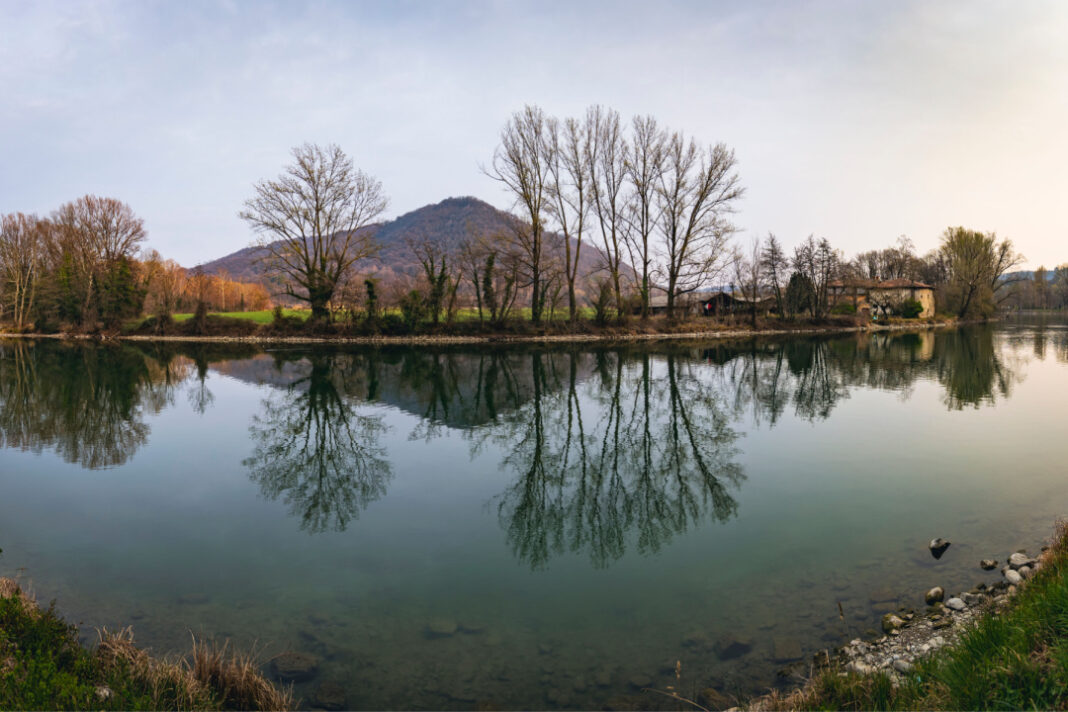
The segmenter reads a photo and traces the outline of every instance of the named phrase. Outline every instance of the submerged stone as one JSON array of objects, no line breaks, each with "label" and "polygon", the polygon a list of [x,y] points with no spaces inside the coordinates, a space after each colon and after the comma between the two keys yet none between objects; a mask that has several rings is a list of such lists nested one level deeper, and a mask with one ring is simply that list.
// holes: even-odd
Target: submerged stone
[{"label": "submerged stone", "polygon": [[334,682],[324,682],[318,688],[312,700],[314,705],[323,709],[331,711],[343,710],[347,708],[347,703],[345,691],[341,685]]},{"label": "submerged stone", "polygon": [[944,600],[944,590],[941,586],[936,586],[927,591],[925,595],[925,601],[929,606]]},{"label": "submerged stone", "polygon": [[431,620],[426,627],[426,632],[429,637],[434,638],[450,637],[457,633],[459,627],[456,621],[451,619],[440,618]]},{"label": "submerged stone", "polygon": [[271,661],[271,669],[274,676],[284,681],[293,682],[305,682],[314,678],[318,671],[319,658],[309,654],[289,651],[274,657]]},{"label": "submerged stone", "polygon": [[801,645],[797,639],[786,637],[777,637],[773,639],[773,660],[776,662],[786,662],[802,658],[803,656]]},{"label": "submerged stone", "polygon": [[935,538],[929,544],[929,548],[933,557],[936,559],[940,559],[945,552],[950,546],[950,542],[941,538]]},{"label": "submerged stone", "polygon": [[752,642],[747,638],[730,633],[721,636],[716,642],[714,648],[717,655],[720,659],[724,660],[736,658],[746,654],[752,649]]},{"label": "submerged stone", "polygon": [[980,561],[980,567],[984,570],[993,570],[997,565],[997,560],[991,559],[984,559]]},{"label": "submerged stone", "polygon": [[733,699],[727,695],[712,687],[707,687],[700,692],[697,698],[698,704],[709,710],[725,710],[731,708],[734,704]]}]

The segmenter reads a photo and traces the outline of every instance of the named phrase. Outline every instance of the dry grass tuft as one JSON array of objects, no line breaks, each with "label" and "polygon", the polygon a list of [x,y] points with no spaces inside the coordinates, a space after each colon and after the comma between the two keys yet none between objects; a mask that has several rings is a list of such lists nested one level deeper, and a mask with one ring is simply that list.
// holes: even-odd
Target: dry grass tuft
[{"label": "dry grass tuft", "polygon": [[253,710],[280,710],[291,709],[294,705],[291,689],[280,690],[261,675],[259,663],[254,653],[243,654],[230,651],[229,640],[220,647],[213,641],[198,641],[193,637],[192,674],[199,681],[208,686],[220,696],[223,707],[230,709]]},{"label": "dry grass tuft", "polygon": [[212,697],[213,690],[195,677],[187,664],[164,659],[155,659],[134,644],[132,628],[128,627],[116,632],[110,632],[106,629],[99,631],[100,640],[95,653],[103,667],[110,670],[125,669],[131,676],[142,684],[159,709],[170,704],[182,709],[196,709],[202,705],[204,700]]},{"label": "dry grass tuft", "polygon": [[27,613],[34,616],[39,615],[39,611],[34,597],[24,591],[17,580],[8,578],[0,578],[0,598],[17,598],[22,604]]}]

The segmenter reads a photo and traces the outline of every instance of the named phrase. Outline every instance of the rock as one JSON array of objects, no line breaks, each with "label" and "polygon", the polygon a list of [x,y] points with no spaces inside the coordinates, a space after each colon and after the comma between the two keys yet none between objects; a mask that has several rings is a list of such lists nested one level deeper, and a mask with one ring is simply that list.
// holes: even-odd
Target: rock
[{"label": "rock", "polygon": [[854,660],[847,666],[847,670],[850,670],[858,674],[865,675],[876,672],[876,668],[860,660]]},{"label": "rock", "polygon": [[933,557],[936,559],[940,559],[947,549],[950,547],[951,543],[941,538],[935,538],[929,544],[929,548]]},{"label": "rock", "polygon": [[323,682],[319,687],[312,699],[313,705],[329,711],[343,710],[347,708],[347,702],[344,688],[339,684],[332,682]]},{"label": "rock", "polygon": [[273,658],[270,662],[272,672],[274,676],[284,681],[300,683],[308,681],[314,678],[318,671],[319,660],[314,655],[298,652],[285,652]]},{"label": "rock", "polygon": [[426,633],[428,637],[437,638],[449,637],[455,635],[460,627],[455,620],[443,618],[431,620],[426,627]]},{"label": "rock", "polygon": [[1011,555],[1008,560],[1008,565],[1013,569],[1018,569],[1024,566],[1030,565],[1034,563],[1034,559],[1021,552],[1018,552]]},{"label": "rock", "polygon": [[596,684],[600,687],[607,687],[611,686],[612,680],[612,672],[607,668],[601,668],[596,674],[594,679]]},{"label": "rock", "polygon": [[893,661],[892,666],[898,673],[906,674],[910,672],[912,668],[912,664],[906,660],[902,659],[897,660]]},{"label": "rock", "polygon": [[980,561],[980,567],[984,570],[993,570],[997,565],[997,561],[993,559],[984,559]]},{"label": "rock", "polygon": [[718,657],[722,660],[737,658],[748,653],[752,648],[752,644],[749,639],[729,633],[721,636],[714,645],[714,649]]},{"label": "rock", "polygon": [[939,648],[945,645],[945,639],[940,635],[934,637],[927,642],[931,649]]},{"label": "rock", "polygon": [[98,700],[102,701],[106,701],[110,699],[113,694],[112,690],[108,687],[104,685],[100,685],[95,687],[95,694]]},{"label": "rock", "polygon": [[480,634],[486,632],[487,626],[481,622],[469,621],[462,621],[459,625],[459,630],[464,633],[469,634]]},{"label": "rock", "polygon": [[955,611],[961,611],[967,608],[967,604],[960,598],[954,597],[945,601],[945,606]]},{"label": "rock", "polygon": [[729,708],[733,705],[733,699],[727,695],[711,687],[707,687],[698,694],[697,701],[699,705],[709,710],[725,710]]},{"label": "rock", "polygon": [[1003,574],[1007,582],[1011,585],[1018,585],[1024,580],[1021,574],[1014,570],[1008,568],[1003,571]]},{"label": "rock", "polygon": [[793,638],[783,637],[775,637],[773,640],[773,652],[772,659],[776,662],[785,662],[802,658],[803,656],[802,649],[799,641]]},{"label": "rock", "polygon": [[711,642],[707,635],[701,632],[692,632],[684,637],[682,641],[682,646],[696,650],[705,650],[712,647]]},{"label": "rock", "polygon": [[183,595],[178,600],[179,604],[186,605],[202,605],[208,603],[210,599],[208,595],[201,593],[192,593]]},{"label": "rock", "polygon": [[982,602],[984,596],[970,592],[965,592],[960,595],[962,601],[969,606],[972,606]]},{"label": "rock", "polygon": [[892,602],[896,603],[899,594],[888,588],[883,588],[870,592],[869,599],[872,604],[878,604]]},{"label": "rock", "polygon": [[890,634],[905,625],[905,621],[898,616],[892,613],[886,613],[882,619],[882,628],[885,633]]},{"label": "rock", "polygon": [[652,684],[652,679],[647,675],[640,673],[632,675],[628,678],[628,684],[635,688],[640,689],[649,688]]},{"label": "rock", "polygon": [[1029,579],[1033,576],[1034,572],[1032,568],[1028,566],[1023,566],[1017,571],[1023,579]]},{"label": "rock", "polygon": [[944,590],[941,586],[936,586],[927,591],[925,595],[925,600],[928,605],[933,605],[944,600]]}]

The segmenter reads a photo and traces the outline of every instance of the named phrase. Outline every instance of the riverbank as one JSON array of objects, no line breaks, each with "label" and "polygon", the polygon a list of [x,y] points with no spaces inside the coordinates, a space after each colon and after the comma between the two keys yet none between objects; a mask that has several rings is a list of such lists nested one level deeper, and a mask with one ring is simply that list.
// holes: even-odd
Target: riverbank
[{"label": "riverbank", "polygon": [[291,330],[274,330],[269,325],[246,333],[171,334],[133,333],[97,334],[60,333],[52,334],[0,332],[0,338],[79,340],[113,340],[157,342],[331,344],[378,345],[520,344],[527,343],[602,343],[737,339],[755,337],[796,335],[800,336],[842,333],[913,331],[957,327],[965,322],[947,318],[931,320],[902,320],[898,322],[858,324],[854,319],[844,319],[812,324],[800,323],[787,326],[759,326],[755,328],[742,328],[717,324],[709,328],[697,328],[691,323],[680,325],[677,330],[647,330],[612,328],[574,333],[521,333],[509,332],[472,334],[352,335],[336,334],[328,335],[295,333]]},{"label": "riverbank", "polygon": [[835,709],[850,710],[1063,709],[1068,703],[1068,527],[1059,523],[1050,545],[1034,560],[1024,552],[1013,552],[1001,568],[1004,579],[993,586],[979,585],[969,591],[949,596],[935,588],[925,594],[930,604],[925,612],[901,609],[882,618],[885,635],[869,641],[855,640],[837,651],[818,654],[813,661],[811,678],[803,687],[789,694],[772,694],[749,701],[746,710],[794,710]]},{"label": "riverbank", "polygon": [[134,645],[131,628],[115,633],[101,631],[98,645],[88,650],[79,643],[77,629],[60,618],[52,606],[43,609],[12,579],[0,578],[0,709],[141,710],[281,710],[294,708],[292,694],[278,689],[259,673],[257,664],[248,656],[235,655],[231,650],[195,641],[189,659],[165,660],[154,658]]}]

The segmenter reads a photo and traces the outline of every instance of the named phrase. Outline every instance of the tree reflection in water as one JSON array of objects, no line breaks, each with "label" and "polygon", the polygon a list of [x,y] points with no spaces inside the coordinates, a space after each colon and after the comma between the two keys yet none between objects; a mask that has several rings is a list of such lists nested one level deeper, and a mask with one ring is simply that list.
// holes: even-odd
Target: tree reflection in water
[{"label": "tree reflection in water", "polygon": [[282,498],[307,532],[342,530],[370,503],[384,496],[393,471],[379,440],[386,428],[381,416],[362,414],[352,399],[345,396],[345,379],[352,374],[353,359],[327,353],[311,355],[309,374],[275,391],[264,401],[262,414],[254,416],[249,432],[254,445],[252,455],[244,461],[252,479],[269,499]]},{"label": "tree reflection in water", "polygon": [[145,414],[157,413],[172,404],[177,386],[189,375],[191,363],[186,359],[170,358],[160,361],[130,346],[69,343],[32,344],[22,341],[0,342],[0,446],[39,452],[51,448],[65,460],[88,469],[110,468],[124,464],[148,439],[149,429],[144,420]]},{"label": "tree reflection in water", "polygon": [[[515,478],[498,499],[497,512],[516,557],[535,568],[543,567],[556,554],[585,552],[596,566],[603,567],[623,556],[632,533],[638,551],[649,553],[706,517],[721,521],[734,515],[738,506],[729,491],[745,478],[735,461],[737,434],[731,427],[719,393],[694,371],[700,364],[672,353],[663,362],[646,353],[619,350],[566,354],[566,363],[536,352],[529,357],[534,394],[530,402],[486,429],[480,437],[490,437],[504,453],[503,469]],[[593,358],[596,362],[595,375],[587,381],[578,380],[580,361]]]}]

